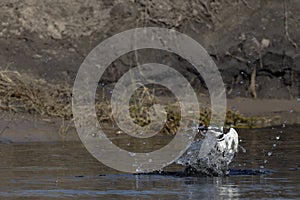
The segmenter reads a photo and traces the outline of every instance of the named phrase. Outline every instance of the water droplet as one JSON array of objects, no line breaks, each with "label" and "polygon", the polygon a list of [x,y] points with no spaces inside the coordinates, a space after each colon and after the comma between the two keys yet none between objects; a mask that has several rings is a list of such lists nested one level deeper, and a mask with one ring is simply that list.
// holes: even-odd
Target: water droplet
[{"label": "water droplet", "polygon": [[128,141],[127,146],[130,146],[132,144],[129,142]]},{"label": "water droplet", "polygon": [[139,173],[143,172],[139,167],[138,169],[137,167],[136,172]]},{"label": "water droplet", "polygon": [[243,153],[246,153],[247,151],[243,146],[239,145],[239,146]]},{"label": "water droplet", "polygon": [[262,165],[261,164],[260,169],[264,169],[264,166]]},{"label": "water droplet", "polygon": [[272,152],[269,152],[267,153],[269,157],[270,156],[272,155]]},{"label": "water droplet", "polygon": [[278,146],[274,143],[273,146],[274,147]]},{"label": "water droplet", "polygon": [[115,133],[118,135],[123,133],[124,132],[120,130]]},{"label": "water droplet", "polygon": [[292,109],[288,112],[293,113],[295,111]]},{"label": "water droplet", "polygon": [[264,160],[265,165],[267,162],[268,164],[268,160]]},{"label": "water droplet", "polygon": [[243,84],[243,81],[240,81],[240,84]]},{"label": "water droplet", "polygon": [[280,136],[276,136],[276,140],[279,140],[280,138]]},{"label": "water droplet", "polygon": [[146,143],[147,142],[143,142],[144,146]]},{"label": "water droplet", "polygon": [[133,157],[134,156],[137,154],[133,152],[129,152],[129,155]]}]

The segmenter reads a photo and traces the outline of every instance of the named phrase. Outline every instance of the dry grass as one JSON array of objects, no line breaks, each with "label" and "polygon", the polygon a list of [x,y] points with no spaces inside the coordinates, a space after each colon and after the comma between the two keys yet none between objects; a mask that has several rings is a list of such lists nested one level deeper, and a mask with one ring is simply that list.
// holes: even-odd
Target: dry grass
[{"label": "dry grass", "polygon": [[26,75],[22,75],[15,71],[0,71],[0,109],[7,111],[18,112],[38,113],[43,116],[58,117],[66,119],[70,119],[72,115],[71,110],[71,92],[70,88],[60,85],[56,85],[50,84],[42,80],[33,79]]},{"label": "dry grass", "polygon": [[[50,84],[42,80],[33,79],[26,75],[22,75],[15,71],[0,71],[0,110],[19,113],[26,113],[37,114],[44,116],[56,118],[60,118],[64,120],[69,120],[73,119],[71,105],[72,91],[70,87],[59,85]],[[138,101],[133,100],[130,106],[130,114],[137,124],[143,126],[150,123],[148,112],[150,108],[156,101],[153,95],[149,94],[147,89],[145,88],[140,95]],[[165,132],[170,133],[175,133],[179,125],[180,116],[180,112],[178,112],[178,104],[174,103],[175,104],[166,104],[165,108],[168,114],[168,119],[165,128]],[[255,119],[244,117],[236,112],[228,111],[227,113],[226,124],[237,126],[250,127],[255,124]],[[96,101],[96,105],[97,115],[100,122],[114,121],[111,112],[111,107],[109,101]],[[210,110],[204,110],[199,117],[199,123],[208,124],[210,117]]]}]

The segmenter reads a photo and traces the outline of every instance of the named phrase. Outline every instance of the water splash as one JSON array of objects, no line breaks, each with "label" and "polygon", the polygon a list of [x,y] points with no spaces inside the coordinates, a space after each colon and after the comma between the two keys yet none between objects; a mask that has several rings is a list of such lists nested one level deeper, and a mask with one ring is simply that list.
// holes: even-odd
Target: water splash
[{"label": "water splash", "polygon": [[228,166],[231,162],[234,156],[237,151],[238,143],[238,136],[235,130],[231,128],[228,133],[224,133],[223,131],[219,129],[219,134],[214,131],[208,130],[203,140],[193,142],[184,154],[177,160],[177,164],[180,164],[186,167],[185,172],[189,174],[203,174],[217,176],[221,176],[229,174]]},{"label": "water splash", "polygon": [[272,152],[268,152],[267,154],[268,156],[272,156],[273,153]]}]

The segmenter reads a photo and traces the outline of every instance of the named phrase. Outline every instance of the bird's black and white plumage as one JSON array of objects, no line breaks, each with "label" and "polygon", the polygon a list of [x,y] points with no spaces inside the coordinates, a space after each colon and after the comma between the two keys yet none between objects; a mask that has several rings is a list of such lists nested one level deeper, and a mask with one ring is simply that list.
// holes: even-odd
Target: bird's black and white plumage
[{"label": "bird's black and white plumage", "polygon": [[228,168],[229,163],[231,162],[235,154],[238,150],[238,135],[235,129],[233,128],[226,130],[222,128],[214,127],[199,127],[200,131],[205,134],[205,138],[201,140],[193,142],[186,151],[176,162],[185,166],[185,172],[189,174],[202,174],[218,176],[226,175],[229,173]]}]

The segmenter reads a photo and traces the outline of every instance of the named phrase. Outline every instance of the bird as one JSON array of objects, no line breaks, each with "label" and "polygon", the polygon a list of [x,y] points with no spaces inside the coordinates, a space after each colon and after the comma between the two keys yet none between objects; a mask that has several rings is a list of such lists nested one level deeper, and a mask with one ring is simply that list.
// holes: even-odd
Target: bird
[{"label": "bird", "polygon": [[180,164],[185,167],[184,173],[188,175],[203,175],[203,174],[211,176],[224,176],[229,174],[228,166],[231,162],[238,151],[238,146],[239,142],[238,135],[237,131],[233,128],[225,129],[224,127],[212,126],[199,126],[198,130],[203,136],[204,134],[204,139],[192,142],[185,152],[175,163]]}]

